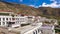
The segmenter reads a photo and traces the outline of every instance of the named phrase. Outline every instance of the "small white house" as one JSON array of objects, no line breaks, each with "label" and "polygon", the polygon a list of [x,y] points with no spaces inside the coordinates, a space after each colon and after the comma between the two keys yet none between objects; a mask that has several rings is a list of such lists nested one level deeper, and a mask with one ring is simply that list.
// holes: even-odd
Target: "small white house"
[{"label": "small white house", "polygon": [[40,29],[42,34],[55,34],[54,26],[52,25],[42,25]]},{"label": "small white house", "polygon": [[27,23],[31,23],[30,24],[34,22],[35,18],[35,16],[27,16],[28,20]]}]

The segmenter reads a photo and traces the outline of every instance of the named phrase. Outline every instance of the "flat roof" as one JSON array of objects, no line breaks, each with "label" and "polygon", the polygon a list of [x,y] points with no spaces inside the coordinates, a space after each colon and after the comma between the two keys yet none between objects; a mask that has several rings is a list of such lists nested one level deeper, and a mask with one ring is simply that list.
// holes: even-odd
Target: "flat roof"
[{"label": "flat roof", "polygon": [[29,25],[17,28],[12,28],[13,31],[16,31],[24,33],[33,29],[33,30],[42,26],[37,24],[36,26]]},{"label": "flat roof", "polygon": [[54,25],[42,25],[41,28],[44,29],[54,29]]}]

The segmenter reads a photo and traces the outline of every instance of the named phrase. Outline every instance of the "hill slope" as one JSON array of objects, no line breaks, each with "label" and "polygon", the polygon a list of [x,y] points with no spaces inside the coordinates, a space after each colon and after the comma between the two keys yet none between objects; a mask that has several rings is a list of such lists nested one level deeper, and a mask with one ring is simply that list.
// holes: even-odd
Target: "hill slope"
[{"label": "hill slope", "polygon": [[45,16],[49,18],[55,18],[60,19],[60,8],[56,8],[46,7],[41,7],[37,9],[40,11],[39,12],[43,13],[40,15]]},{"label": "hill slope", "polygon": [[[29,15],[36,15],[37,9],[35,9],[35,8],[23,5],[15,4],[3,2],[0,2],[0,10],[10,10],[16,13],[24,14]],[[35,13],[35,11],[36,11],[36,12]]]},{"label": "hill slope", "polygon": [[5,10],[9,11],[7,10],[12,11],[18,14],[30,15],[41,16],[45,16],[49,18],[55,18],[60,19],[60,8],[55,8],[45,7],[35,8],[24,5],[17,4],[13,3],[1,2],[0,3],[0,10],[6,11]]}]

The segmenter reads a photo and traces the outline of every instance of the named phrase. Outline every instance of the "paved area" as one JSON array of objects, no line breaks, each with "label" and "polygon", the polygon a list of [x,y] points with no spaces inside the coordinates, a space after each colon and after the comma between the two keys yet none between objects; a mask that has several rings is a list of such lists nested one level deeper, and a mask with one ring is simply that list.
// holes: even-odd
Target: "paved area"
[{"label": "paved area", "polygon": [[9,29],[2,27],[0,27],[0,34],[20,34],[18,32],[10,31],[7,30]]}]

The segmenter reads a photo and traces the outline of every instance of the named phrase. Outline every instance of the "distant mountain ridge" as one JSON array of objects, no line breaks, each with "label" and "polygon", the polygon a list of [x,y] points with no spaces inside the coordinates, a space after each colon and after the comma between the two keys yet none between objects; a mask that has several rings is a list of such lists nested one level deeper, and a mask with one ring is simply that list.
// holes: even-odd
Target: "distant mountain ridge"
[{"label": "distant mountain ridge", "polygon": [[50,18],[55,18],[60,19],[60,8],[56,8],[46,7],[35,8],[30,6],[23,5],[14,3],[2,2],[0,0],[0,10],[4,10],[2,11],[8,10],[13,11],[15,13],[20,14],[29,15],[40,16],[44,16]]}]

